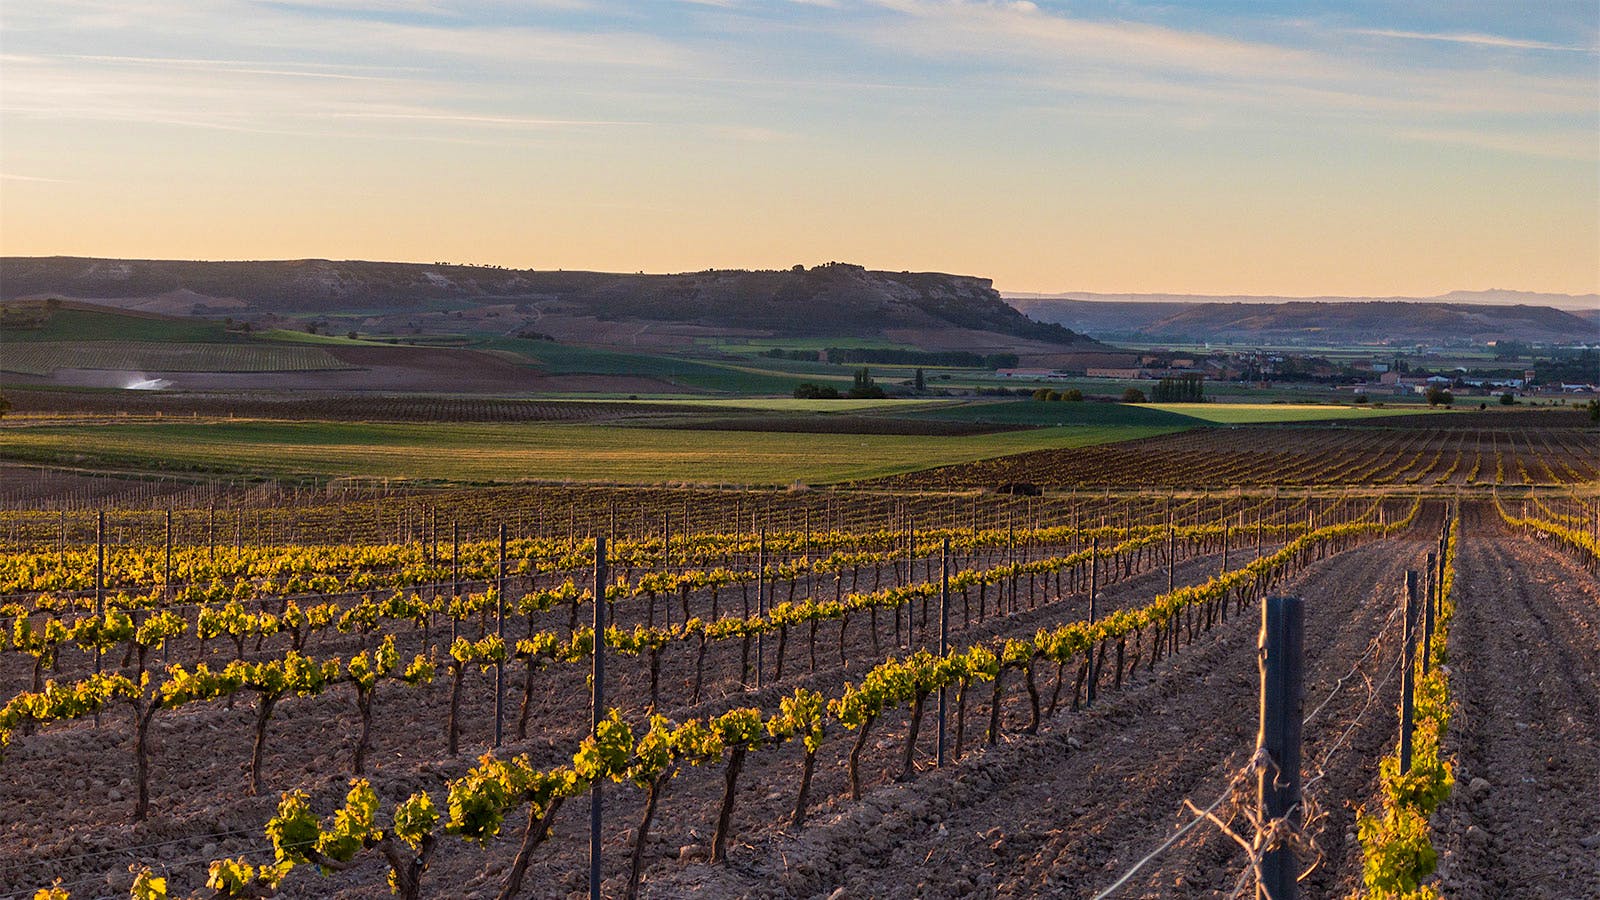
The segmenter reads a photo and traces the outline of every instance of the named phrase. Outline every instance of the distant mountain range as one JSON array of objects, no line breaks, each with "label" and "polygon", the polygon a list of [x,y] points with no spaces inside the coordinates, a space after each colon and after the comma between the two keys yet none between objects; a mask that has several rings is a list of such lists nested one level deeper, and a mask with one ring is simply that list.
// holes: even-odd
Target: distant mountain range
[{"label": "distant mountain range", "polygon": [[1546,343],[1600,343],[1600,295],[1548,295],[1496,290],[1481,292],[1457,291],[1438,298],[1295,298],[1076,293],[1063,295],[1006,294],[1007,301],[1034,319],[1055,323],[1103,340],[1146,340],[1179,342],[1341,344],[1419,343],[1474,344],[1505,340]]},{"label": "distant mountain range", "polygon": [[937,273],[883,272],[840,263],[778,271],[715,271],[660,275],[520,270],[461,265],[322,260],[207,262],[46,257],[0,258],[0,299],[59,297],[173,315],[271,319],[331,317],[337,328],[439,332],[476,328],[510,334],[530,330],[565,340],[638,343],[641,334],[654,341],[675,327],[674,340],[730,334],[761,336],[879,337],[932,346],[962,346],[965,331],[1014,339],[1051,347],[1096,348],[1098,344],[1061,326],[1034,321],[1003,301],[988,279]]}]

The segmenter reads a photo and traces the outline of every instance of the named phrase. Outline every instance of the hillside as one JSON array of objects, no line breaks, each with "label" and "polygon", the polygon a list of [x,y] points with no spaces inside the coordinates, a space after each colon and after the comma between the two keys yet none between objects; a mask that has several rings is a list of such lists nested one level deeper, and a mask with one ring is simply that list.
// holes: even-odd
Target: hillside
[{"label": "hillside", "polygon": [[1545,305],[1452,302],[1418,299],[1353,300],[1345,299],[1222,301],[1164,301],[1123,294],[1127,299],[1084,299],[1084,295],[1071,297],[1008,296],[1008,302],[1033,318],[1062,325],[1101,339],[1234,342],[1268,341],[1287,344],[1480,343],[1499,340],[1562,343],[1600,341],[1600,327],[1593,318]]},{"label": "hillside", "polygon": [[1032,321],[1002,300],[988,279],[935,273],[879,272],[841,263],[779,271],[716,271],[663,275],[521,270],[456,265],[314,260],[233,262],[200,262],[42,257],[1,258],[0,299],[56,296],[169,314],[256,319],[326,317],[358,323],[365,330],[400,329],[436,332],[482,324],[485,317],[494,319],[493,330],[509,334],[528,328],[563,339],[583,336],[608,344],[609,323],[667,324],[682,330],[678,337],[726,333],[788,337],[905,337],[926,334],[928,339],[907,342],[941,347],[938,332],[952,329],[990,333],[1056,346],[1095,347],[1095,343],[1060,326]]}]

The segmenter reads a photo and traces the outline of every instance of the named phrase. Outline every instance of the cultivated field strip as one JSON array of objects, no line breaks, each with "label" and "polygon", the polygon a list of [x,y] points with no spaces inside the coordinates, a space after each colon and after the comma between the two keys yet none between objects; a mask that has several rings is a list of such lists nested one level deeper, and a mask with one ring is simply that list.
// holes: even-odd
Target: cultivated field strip
[{"label": "cultivated field strip", "polygon": [[6,345],[4,371],[45,376],[64,368],[114,371],[136,373],[142,377],[165,372],[231,372],[254,373],[344,370],[354,368],[321,347],[258,345],[241,343],[189,344],[130,341],[89,341],[85,342],[13,342]]},{"label": "cultivated field strip", "polygon": [[[1166,523],[1169,513],[1181,524],[1263,506],[1276,499],[1273,491],[1242,495],[1234,492],[1105,496],[1089,493],[1034,497],[982,493],[924,496],[852,491],[772,492],[683,488],[528,487],[380,494],[359,486],[337,486],[326,489],[217,495],[211,502],[146,509],[112,509],[106,520],[105,542],[111,547],[165,545],[167,510],[172,510],[172,542],[182,551],[326,544],[367,545],[414,545],[439,557],[457,535],[463,543],[494,540],[502,523],[512,540],[584,540],[600,532],[630,540],[680,540],[683,535],[749,533],[764,528],[773,533],[867,532],[912,529],[1026,530],[1107,522],[1129,525]],[[96,542],[97,508],[0,511],[0,533],[6,552],[63,550]],[[1318,510],[1339,501],[1335,495],[1308,500]]]},{"label": "cultivated field strip", "polygon": [[[1354,474],[1408,490],[1110,496],[638,491],[634,507],[615,489],[570,488],[564,509],[539,503],[562,494],[546,487],[360,499],[341,508],[314,494],[279,511],[234,505],[164,511],[108,515],[103,566],[84,514],[11,513],[18,549],[3,558],[7,634],[0,655],[10,741],[0,775],[0,849],[0,887],[27,895],[56,876],[77,896],[126,895],[137,869],[166,877],[181,894],[222,870],[252,891],[285,828],[310,829],[354,856],[290,858],[338,863],[331,877],[296,868],[282,896],[370,896],[403,858],[335,841],[368,790],[381,827],[429,795],[441,818],[424,826],[437,852],[401,896],[562,896],[585,887],[586,823],[580,810],[590,777],[624,782],[606,789],[604,894],[627,896],[636,858],[644,895],[828,896],[1090,896],[1158,846],[1116,896],[1225,896],[1248,880],[1244,851],[1209,822],[1173,833],[1207,803],[1242,829],[1227,793],[1254,748],[1258,601],[1268,589],[1307,597],[1306,796],[1315,811],[1308,891],[1333,897],[1360,889],[1364,850],[1353,838],[1357,807],[1378,802],[1378,763],[1394,744],[1400,577],[1432,550],[1449,502],[1408,497],[1414,485],[1448,480],[1469,458],[1406,433],[1399,452]],[[1519,583],[1514,642],[1485,652],[1551,648],[1551,667],[1533,666],[1540,712],[1475,733],[1470,680],[1449,682],[1469,712],[1451,747],[1464,779],[1487,758],[1559,797],[1600,777],[1583,750],[1562,761],[1532,746],[1549,731],[1582,735],[1600,706],[1581,648],[1594,640],[1594,498],[1580,489],[1467,500],[1457,595],[1472,610],[1475,584]],[[1449,858],[1439,883],[1464,896],[1489,896],[1539,881],[1510,863],[1551,801],[1459,787],[1432,840]],[[613,718],[594,739],[587,714],[595,533],[610,532],[606,690]],[[952,768],[932,768],[934,687],[951,691]],[[1576,813],[1540,865],[1580,865],[1593,824]],[[941,545],[951,543],[950,654],[935,656]],[[151,760],[147,816],[127,824],[139,787],[131,760]],[[1542,565],[1571,594],[1551,607],[1526,574]],[[1483,639],[1482,607],[1450,629],[1451,646]],[[1557,478],[1558,466],[1538,467],[1497,451],[1497,470]],[[1512,873],[1496,881],[1459,876],[1492,865]],[[47,677],[78,686],[37,690]]]},{"label": "cultivated field strip", "polygon": [[[568,729],[558,728],[551,732],[548,725],[561,716],[561,710],[570,710],[570,697],[574,691],[581,691],[581,683],[564,688],[559,687],[562,679],[557,679],[543,699],[547,706],[541,707],[541,711],[535,715],[535,722],[541,723],[534,732],[538,737],[530,737],[536,752],[536,758],[552,753],[559,759],[561,746],[570,747],[577,734],[569,728],[582,728],[581,724],[574,722]],[[339,747],[341,742],[333,733],[318,737],[314,734],[328,727],[333,727],[335,733],[340,730],[333,722],[315,721],[323,718],[314,714],[308,719],[302,713],[292,713],[292,710],[302,708],[297,704],[288,704],[281,713],[283,721],[290,724],[286,726],[292,736],[286,739],[279,738],[280,742],[293,741],[297,746],[303,735],[303,730],[309,728],[313,734],[313,747]],[[225,718],[229,715],[212,705],[205,705],[192,710],[180,711],[179,716],[172,718],[171,722],[182,723],[183,727],[177,730],[168,730],[173,726],[165,725],[158,727],[157,743],[163,743],[168,739],[180,741],[196,730],[196,723],[210,718],[215,723],[218,716]],[[80,740],[86,739],[91,742],[88,746],[101,748],[101,752],[119,754],[119,749],[115,748],[116,738],[109,742],[99,742],[94,739],[106,733],[83,725],[79,725],[57,733],[46,732],[40,739],[52,742],[58,739],[56,735],[80,735]],[[35,751],[23,749],[18,752],[26,755],[18,757],[29,760],[29,764],[45,764],[63,754],[65,748],[48,743],[39,747],[43,751],[35,755]],[[179,782],[175,787],[176,797],[194,796],[193,791],[199,789],[204,796],[205,791],[199,784],[191,781],[190,777],[193,773],[186,772],[181,774],[173,773],[174,779]],[[312,751],[313,760],[307,764],[306,771],[329,773],[336,772],[341,766],[331,765],[332,759],[322,759],[322,751]],[[400,694],[394,694],[394,706],[404,708],[404,716],[414,716],[423,698],[407,695],[403,701]],[[635,674],[624,683],[620,696],[631,697],[637,702],[637,698],[642,695],[642,685],[639,680],[643,676],[635,670]],[[1014,599],[1012,608],[1007,616],[995,620],[993,625],[985,624],[990,628],[1007,628],[1006,623],[1014,620],[1010,617],[1027,615],[1028,611],[1021,609],[1022,604]],[[1116,609],[1123,601],[1116,599],[1116,591],[1109,591],[1104,595],[1105,609]],[[273,770],[287,762],[276,754],[280,753],[275,746],[273,752],[267,759],[267,767]],[[805,678],[810,679],[827,676],[829,668],[825,662],[815,673],[811,672],[809,664]],[[1203,577],[1203,570],[1197,571],[1186,565],[1183,569],[1183,578]],[[325,791],[337,784],[339,778],[335,776],[321,781],[321,790]],[[481,686],[476,692],[478,702],[474,704],[476,715],[482,717],[482,691]],[[773,692],[769,688],[766,694],[756,695],[764,705],[768,702],[775,702],[777,695],[767,696]],[[103,798],[90,799],[98,802],[85,803],[85,811],[102,808]],[[1047,606],[1039,606],[1037,601],[1031,598],[1026,603],[1038,610],[1044,610],[1052,601],[1040,597]],[[852,643],[853,648],[863,646],[862,630],[858,628]],[[672,675],[670,667],[665,680],[681,684],[683,679],[679,676]],[[382,759],[388,752],[380,739],[377,759]],[[919,643],[928,640],[924,631],[914,639]],[[1009,727],[1015,727],[1014,721],[1018,714],[1013,712],[1007,714],[1007,719],[1014,722]],[[1234,565],[1240,564],[1239,552],[1236,548],[1234,559]],[[28,835],[29,840],[39,840],[43,835]],[[850,651],[850,655],[859,658],[860,649]],[[217,726],[213,725],[210,729],[200,725],[199,731],[211,731]],[[1014,698],[1008,698],[1008,708],[1015,705]],[[1034,612],[1035,622],[1038,616],[1047,614]],[[311,700],[312,705],[326,701]],[[1118,577],[1117,581],[1127,581],[1126,577]],[[385,733],[386,729],[379,727],[379,734]],[[581,675],[574,670],[568,668],[566,671]],[[97,765],[90,767],[98,771],[101,767]],[[122,792],[118,788],[111,788],[107,790]],[[213,735],[212,740],[218,740],[221,736]],[[682,702],[674,701],[663,698],[663,702]],[[405,746],[414,747],[414,740]],[[796,662],[794,666],[798,671],[800,663]],[[198,715],[199,719],[193,718],[190,713]],[[71,777],[66,773],[62,773],[62,777]],[[478,718],[473,721],[481,723],[482,719]],[[23,823],[13,823],[13,828]],[[338,752],[342,754],[345,751],[341,748]],[[437,698],[437,691],[431,694]],[[387,705],[380,703],[380,709]],[[1148,581],[1150,576],[1142,576]],[[430,764],[422,763],[425,768]],[[162,799],[158,794],[158,803]],[[429,696],[425,691],[423,697]],[[1077,615],[1083,614],[1081,609]],[[737,664],[733,670],[737,672]],[[406,730],[402,727],[401,734]],[[770,754],[760,754],[764,757]],[[180,818],[185,817],[180,812]],[[430,754],[424,753],[425,758]]]},{"label": "cultivated field strip", "polygon": [[1235,487],[1269,485],[1299,487],[1338,485],[1483,486],[1572,485],[1600,480],[1600,442],[1592,431],[1570,428],[1483,429],[1357,428],[1336,429],[1284,426],[1269,428],[1203,429],[1108,446],[1036,451],[870,481],[875,486],[928,490],[977,488],[1024,481],[1051,488]]}]

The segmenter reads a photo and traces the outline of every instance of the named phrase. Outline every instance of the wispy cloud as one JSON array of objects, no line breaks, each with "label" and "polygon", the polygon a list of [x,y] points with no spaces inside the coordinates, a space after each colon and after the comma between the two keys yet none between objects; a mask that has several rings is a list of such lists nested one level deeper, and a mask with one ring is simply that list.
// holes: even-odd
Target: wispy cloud
[{"label": "wispy cloud", "polygon": [[933,0],[876,0],[879,6],[902,15],[880,20],[861,34],[881,46],[934,58],[988,59],[998,64],[1014,59],[1095,61],[1131,68],[1151,68],[1233,74],[1275,72],[1294,65],[1303,68],[1315,62],[1315,57],[1294,48],[1133,21],[1099,21],[1044,10],[1032,3],[940,2]]},{"label": "wispy cloud", "polygon": [[375,77],[343,73],[357,71],[399,73],[413,73],[431,71],[426,67],[296,61],[286,67],[284,63],[255,59],[234,59],[166,57],[91,54],[67,54],[58,58],[90,62],[184,69],[235,71],[262,74],[282,74],[312,77],[341,77],[368,81]]},{"label": "wispy cloud", "polygon": [[[809,240],[823,258],[843,258],[842,240],[879,240],[872,225],[885,209],[990,210],[1030,234],[1072,239],[1066,200],[1145,242],[1148,230],[1125,227],[1141,203],[1152,222],[1172,203],[1204,213],[1217,205],[1208,185],[1238,180],[1238,205],[1270,213],[1317,193],[1351,213],[1364,200],[1339,186],[1368,167],[1415,183],[1418,209],[1457,211],[1470,201],[1444,187],[1503,178],[1527,197],[1518,225],[1553,248],[1594,223],[1591,176],[1600,154],[1593,127],[1600,91],[1594,75],[1599,16],[1562,5],[1363,3],[1333,9],[1305,0],[1273,5],[1067,0],[230,0],[64,0],[0,3],[0,115],[7,168],[40,175],[4,175],[35,202],[52,182],[78,178],[109,191],[106,207],[133,216],[129,198],[183,169],[244,194],[279,184],[329,197],[360,188],[382,197],[384,169],[421,174],[416,190],[473,173],[437,201],[440,211],[475,220],[481,206],[550,210],[551,216],[518,217],[521,238],[564,212],[588,216],[595,245],[640,247],[656,237],[631,233],[633,218],[588,212],[650,206],[695,223],[748,220],[774,197],[839,197],[837,205],[796,203],[768,238],[737,225],[719,234],[671,230],[674,247]],[[919,216],[905,228],[879,228],[902,266],[949,215]],[[18,202],[34,221],[115,220],[118,213]],[[1055,249],[1016,241],[993,252],[1039,268]],[[1258,166],[1284,175],[1272,190],[1234,177]],[[1551,228],[1526,227],[1583,205],[1592,212]],[[558,229],[517,246],[573,241],[582,229]],[[375,235],[405,223],[359,224],[351,213],[350,234]],[[1252,256],[1205,244],[1216,259]],[[422,147],[421,143],[480,145],[493,150]],[[976,246],[991,238],[966,231],[958,239]],[[1142,244],[1122,255],[1147,259]]]},{"label": "wispy cloud", "polygon": [[58,178],[25,175],[17,173],[5,172],[0,172],[0,180],[41,183],[76,183],[75,180]]},{"label": "wispy cloud", "polygon": [[1494,48],[1587,53],[1596,53],[1596,47],[1561,44],[1489,34],[1473,33],[1436,33],[1374,28],[1350,29],[1348,33],[1405,40],[1425,41]]},{"label": "wispy cloud", "polygon": [[1405,140],[1468,147],[1515,155],[1577,161],[1593,161],[1596,154],[1595,139],[1592,132],[1573,131],[1551,134],[1510,133],[1467,129],[1409,129],[1400,131],[1399,136]]},{"label": "wispy cloud", "polygon": [[446,122],[538,128],[640,127],[652,124],[648,122],[636,121],[585,119],[561,119],[503,115],[478,115],[443,112],[393,111],[356,111],[330,114],[329,118],[354,119],[377,119]]}]

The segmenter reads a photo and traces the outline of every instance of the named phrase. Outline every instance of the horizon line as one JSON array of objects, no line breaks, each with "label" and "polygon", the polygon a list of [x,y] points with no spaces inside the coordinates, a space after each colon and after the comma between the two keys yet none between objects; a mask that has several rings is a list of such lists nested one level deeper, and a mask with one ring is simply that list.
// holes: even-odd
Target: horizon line
[{"label": "horizon line", "polygon": [[[1480,289],[1455,288],[1434,294],[1363,294],[1243,293],[1235,291],[1163,290],[1063,290],[1047,291],[1000,288],[993,276],[932,269],[889,269],[837,259],[804,267],[808,270],[829,265],[846,265],[887,274],[934,274],[988,280],[995,291],[1005,298],[1045,300],[1122,298],[1132,301],[1149,297],[1149,302],[1218,301],[1391,301],[1452,302],[1451,295],[1505,293],[1583,301],[1600,301],[1600,291],[1579,293],[1494,287]],[[326,262],[391,265],[443,266],[501,271],[538,272],[577,272],[623,276],[673,276],[715,272],[780,272],[792,270],[793,266],[769,267],[735,266],[659,271],[608,269],[576,267],[528,267],[485,262],[462,262],[439,260],[339,258],[320,256],[265,258],[209,258],[92,256],[69,253],[33,254],[0,253],[0,259],[31,260],[66,259],[113,262],[229,264]],[[1507,305],[1489,300],[1489,305]]]}]

